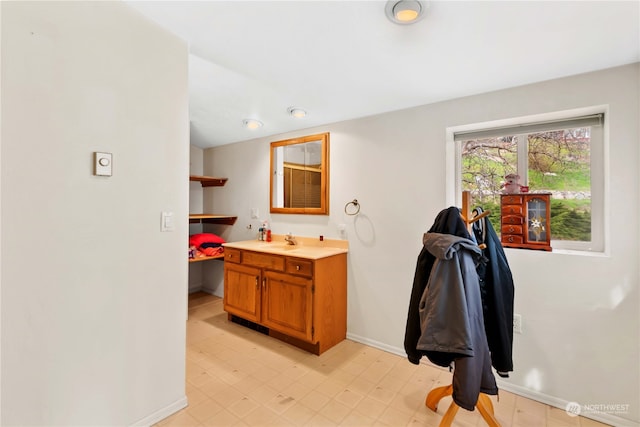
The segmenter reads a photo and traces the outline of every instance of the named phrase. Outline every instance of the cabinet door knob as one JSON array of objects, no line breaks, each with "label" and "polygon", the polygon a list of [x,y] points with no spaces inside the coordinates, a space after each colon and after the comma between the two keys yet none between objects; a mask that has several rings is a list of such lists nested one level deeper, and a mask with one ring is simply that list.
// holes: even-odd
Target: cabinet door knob
[{"label": "cabinet door knob", "polygon": [[266,288],[266,278],[264,278],[262,283],[263,289]]},{"label": "cabinet door knob", "polygon": [[258,288],[259,290],[259,276],[256,276],[255,281],[257,290]]},{"label": "cabinet door knob", "polygon": [[300,269],[300,265],[296,265],[296,270],[299,271]]}]

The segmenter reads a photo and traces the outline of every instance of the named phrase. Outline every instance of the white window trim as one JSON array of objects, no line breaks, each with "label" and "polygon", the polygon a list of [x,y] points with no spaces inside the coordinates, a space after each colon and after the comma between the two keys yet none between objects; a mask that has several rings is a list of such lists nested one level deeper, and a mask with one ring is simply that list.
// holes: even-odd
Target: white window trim
[{"label": "white window trim", "polygon": [[557,253],[569,253],[609,255],[610,241],[610,221],[609,184],[610,180],[609,153],[610,144],[609,135],[609,105],[603,105],[595,106],[540,114],[455,126],[445,128],[446,177],[445,181],[447,206],[462,206],[462,187],[461,142],[454,142],[454,134],[459,132],[480,130],[546,121],[569,119],[573,117],[604,113],[604,122],[602,128],[602,152],[591,157],[592,172],[596,174],[591,177],[593,198],[593,186],[601,183],[600,193],[602,200],[594,210],[595,204],[592,205],[592,245],[585,243],[552,240],[553,251]]}]

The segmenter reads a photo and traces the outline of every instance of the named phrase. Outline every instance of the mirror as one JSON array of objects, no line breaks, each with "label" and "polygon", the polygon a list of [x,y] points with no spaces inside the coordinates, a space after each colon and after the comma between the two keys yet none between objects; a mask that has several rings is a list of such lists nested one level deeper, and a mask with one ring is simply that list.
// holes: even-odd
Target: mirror
[{"label": "mirror", "polygon": [[329,133],[324,133],[286,140],[271,143],[270,200],[270,213],[305,214],[314,214],[329,215]]}]

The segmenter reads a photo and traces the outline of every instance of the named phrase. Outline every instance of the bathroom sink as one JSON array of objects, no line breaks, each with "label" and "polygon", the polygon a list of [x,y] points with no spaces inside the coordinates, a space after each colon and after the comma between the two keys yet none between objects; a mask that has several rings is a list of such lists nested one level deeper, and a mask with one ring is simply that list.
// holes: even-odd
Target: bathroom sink
[{"label": "bathroom sink", "polygon": [[268,244],[267,246],[272,249],[275,250],[281,250],[288,251],[297,249],[301,246],[296,245],[282,244],[277,243],[275,244]]}]

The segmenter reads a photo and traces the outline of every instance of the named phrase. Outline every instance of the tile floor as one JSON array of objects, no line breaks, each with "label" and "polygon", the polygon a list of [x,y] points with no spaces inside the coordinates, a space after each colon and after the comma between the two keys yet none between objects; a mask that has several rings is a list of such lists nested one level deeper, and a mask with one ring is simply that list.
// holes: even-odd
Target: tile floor
[{"label": "tile floor", "polygon": [[[436,413],[424,405],[427,393],[435,387],[451,384],[451,375],[447,370],[433,367],[425,363],[415,366],[402,357],[347,340],[317,357],[270,337],[228,321],[220,298],[202,293],[190,294],[187,327],[186,391],[189,406],[157,424],[162,427],[179,426],[438,426],[451,401],[450,396],[441,400]],[[579,416],[572,419],[563,411],[501,390],[499,402],[492,396],[496,417],[502,426],[601,426],[605,425]],[[455,418],[453,426],[486,426],[478,411],[460,409]]]}]

